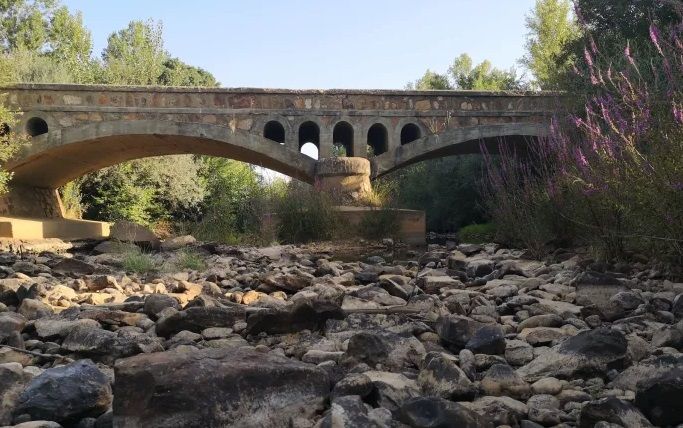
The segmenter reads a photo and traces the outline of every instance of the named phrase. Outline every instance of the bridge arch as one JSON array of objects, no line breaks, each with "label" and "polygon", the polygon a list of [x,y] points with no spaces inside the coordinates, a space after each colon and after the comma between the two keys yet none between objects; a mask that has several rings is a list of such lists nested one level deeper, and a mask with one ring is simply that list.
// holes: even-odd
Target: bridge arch
[{"label": "bridge arch", "polygon": [[402,126],[400,132],[400,144],[403,145],[408,144],[412,142],[421,138],[422,134],[420,127],[414,123],[410,122]]},{"label": "bridge arch", "polygon": [[387,127],[382,123],[377,122],[370,126],[367,132],[367,145],[372,149],[372,153],[375,157],[381,155],[389,150],[389,135]]},{"label": "bridge arch", "polygon": [[352,125],[348,122],[344,120],[341,120],[334,125],[333,132],[333,145],[343,147],[347,156],[350,157],[354,156],[354,130]]},{"label": "bridge arch", "polygon": [[137,121],[117,121],[95,122],[82,126],[56,129],[32,139],[31,144],[5,166],[14,174],[13,183],[41,188],[55,189],[84,174],[126,161],[153,156],[179,154],[198,154],[230,158],[271,169],[312,184],[314,178],[315,160],[258,135],[242,130],[219,125],[158,120],[141,120]]},{"label": "bridge arch", "polygon": [[490,153],[497,153],[501,142],[503,141],[523,148],[533,140],[547,135],[548,125],[544,123],[506,123],[508,124],[480,125],[449,129],[441,133],[422,137],[408,144],[395,147],[391,150],[372,159],[372,177],[376,178],[390,172],[417,162],[434,158],[455,155],[480,153],[482,142]]},{"label": "bridge arch", "polygon": [[265,138],[284,145],[286,140],[286,133],[284,125],[280,121],[276,120],[270,120],[264,125],[263,130],[263,134],[264,138]]}]

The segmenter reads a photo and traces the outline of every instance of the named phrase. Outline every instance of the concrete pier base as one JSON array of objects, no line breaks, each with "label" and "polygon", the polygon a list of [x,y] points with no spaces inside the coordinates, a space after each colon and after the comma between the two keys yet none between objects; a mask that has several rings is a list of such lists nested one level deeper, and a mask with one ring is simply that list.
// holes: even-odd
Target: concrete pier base
[{"label": "concrete pier base", "polygon": [[338,158],[328,158],[320,159],[316,164],[315,181],[314,186],[319,190],[330,194],[334,199],[343,204],[351,204],[361,202],[367,199],[372,193],[372,187],[370,182],[371,166],[368,159],[357,157],[340,157]]},{"label": "concrete pier base", "polygon": [[8,217],[0,217],[0,238],[25,239],[47,239],[56,238],[64,240],[93,239],[103,239],[109,236],[111,224],[106,222],[58,218],[30,218]]}]

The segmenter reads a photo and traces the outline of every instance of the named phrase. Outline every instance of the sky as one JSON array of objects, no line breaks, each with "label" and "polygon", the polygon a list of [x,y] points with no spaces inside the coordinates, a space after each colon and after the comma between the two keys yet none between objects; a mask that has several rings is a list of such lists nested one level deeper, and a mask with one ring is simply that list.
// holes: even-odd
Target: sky
[{"label": "sky", "polygon": [[408,82],[416,80],[428,69],[444,73],[457,55],[468,52],[477,63],[487,58],[499,68],[519,67],[517,61],[523,56],[526,31],[523,23],[535,0],[279,0],[197,0],[193,1],[161,0],[62,0],[70,9],[82,11],[85,25],[92,31],[95,55],[100,55],[110,34],[126,26],[129,21],[152,19],[163,22],[165,49],[188,64],[202,67],[214,74],[224,87],[249,87],[303,89],[403,89]]}]

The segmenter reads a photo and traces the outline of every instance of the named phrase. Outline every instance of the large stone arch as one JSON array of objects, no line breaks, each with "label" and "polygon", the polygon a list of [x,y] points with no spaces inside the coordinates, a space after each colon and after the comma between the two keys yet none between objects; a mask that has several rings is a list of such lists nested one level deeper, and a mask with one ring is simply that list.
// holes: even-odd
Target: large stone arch
[{"label": "large stone arch", "polygon": [[500,142],[504,141],[523,147],[532,140],[547,135],[549,125],[540,123],[507,123],[509,124],[480,125],[450,129],[438,134],[429,135],[402,146],[394,146],[391,150],[372,159],[372,177],[376,178],[395,170],[421,161],[439,157],[464,154],[479,153],[483,142],[491,153],[496,153]]},{"label": "large stone arch", "polygon": [[130,160],[152,156],[178,154],[200,154],[230,158],[271,169],[309,183],[314,181],[315,160],[266,139],[262,136],[242,130],[212,124],[171,122],[164,120],[140,120],[136,121],[115,121],[91,123],[83,126],[58,129],[53,128],[46,134],[33,139],[30,145],[5,167],[14,173],[13,183],[41,188],[54,189],[89,172]]}]

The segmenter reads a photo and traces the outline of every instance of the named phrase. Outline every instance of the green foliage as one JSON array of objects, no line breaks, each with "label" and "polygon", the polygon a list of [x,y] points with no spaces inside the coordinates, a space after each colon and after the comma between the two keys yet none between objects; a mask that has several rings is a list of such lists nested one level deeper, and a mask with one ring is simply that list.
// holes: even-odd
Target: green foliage
[{"label": "green foliage", "polygon": [[332,150],[332,156],[335,157],[346,157],[347,155],[346,147],[344,145],[340,144],[334,144]]},{"label": "green foliage", "polygon": [[163,63],[163,68],[157,80],[159,85],[170,86],[210,87],[216,87],[220,85],[212,74],[201,68],[188,65],[177,58],[168,58]]},{"label": "green foliage", "polygon": [[397,171],[379,181],[391,181],[395,190],[393,203],[397,206],[407,208],[425,210],[427,217],[427,229],[431,231],[444,232],[454,231],[463,226],[475,222],[483,222],[483,211],[481,206],[478,182],[483,177],[484,160],[478,155],[466,155],[464,156],[444,158],[425,161]]},{"label": "green foliage", "polygon": [[267,194],[260,185],[258,177],[252,167],[247,164],[232,160],[219,158],[204,158],[201,172],[207,191],[207,196],[204,203],[203,216],[192,232],[198,239],[231,243],[239,242],[244,236],[255,234],[259,228]]},{"label": "green foliage", "polygon": [[398,215],[396,210],[388,208],[372,208],[371,211],[364,215],[357,227],[359,235],[367,239],[375,240],[384,238],[395,237],[399,230],[400,226]]},{"label": "green foliage", "polygon": [[428,69],[422,77],[414,83],[410,83],[407,85],[407,89],[424,90],[446,90],[453,89],[447,75],[439,74],[432,71]]},{"label": "green foliage", "polygon": [[158,266],[154,259],[151,255],[140,250],[128,248],[124,250],[122,261],[123,269],[127,272],[137,273],[141,274],[150,272],[158,269]]},{"label": "green foliage", "polygon": [[19,49],[33,51],[42,50],[48,41],[50,29],[50,20],[56,9],[56,0],[2,0],[0,4],[0,48],[7,52]]},{"label": "green foliage", "polygon": [[174,265],[177,269],[184,270],[188,270],[201,271],[205,269],[207,265],[201,255],[197,252],[192,250],[186,249],[181,249],[176,253],[176,257]]},{"label": "green foliage", "polygon": [[481,244],[494,242],[496,238],[496,227],[490,223],[486,223],[482,224],[472,224],[461,228],[458,232],[458,237],[460,242],[467,243]]},{"label": "green foliage", "polygon": [[82,218],[84,211],[84,207],[82,203],[82,197],[79,179],[68,183],[59,189],[60,196],[64,210],[65,218],[71,218],[78,219]]},{"label": "green foliage", "polygon": [[575,55],[566,53],[567,47],[579,37],[579,29],[571,15],[571,2],[567,0],[536,0],[535,6],[531,13],[526,19],[526,25],[529,32],[526,43],[527,55],[522,59],[522,63],[527,66],[535,77],[537,85],[544,89],[559,89],[562,82],[562,76],[568,72],[575,59]]},{"label": "green foliage", "polygon": [[331,200],[327,195],[312,188],[305,188],[294,183],[290,183],[287,195],[276,202],[276,211],[278,226],[278,237],[285,243],[303,243],[318,240],[329,240],[334,237],[339,225],[338,215]]},{"label": "green foliage", "polygon": [[428,90],[448,90],[452,89],[471,90],[517,90],[526,88],[514,69],[504,70],[493,67],[490,61],[486,60],[475,66],[469,54],[464,53],[455,58],[447,74],[439,74],[428,69],[420,79],[407,85],[405,89]]},{"label": "green foliage", "polygon": [[503,70],[493,67],[489,60],[485,60],[474,67],[471,57],[467,54],[463,53],[455,59],[453,65],[449,68],[449,72],[453,81],[453,86],[455,89],[476,90],[516,90],[523,89],[524,86],[514,69],[507,70]]},{"label": "green foliage", "polygon": [[82,200],[86,208],[85,214],[89,218],[108,220],[124,219],[148,225],[162,219],[176,218],[181,219],[196,216],[199,204],[203,201],[205,190],[199,176],[200,165],[191,155],[178,155],[153,158],[140,159],[98,171],[83,178],[81,184]]},{"label": "green foliage", "polygon": [[164,61],[169,57],[163,46],[162,23],[135,21],[131,21],[128,27],[110,35],[108,40],[108,44],[102,55],[104,63],[104,78],[106,83],[124,85],[152,85],[157,84],[164,69]]},{"label": "green foliage", "polygon": [[[8,184],[12,175],[1,167],[18,152],[22,145],[27,143],[26,138],[20,134],[13,131],[17,121],[14,113],[7,109],[4,105],[4,95],[0,94],[0,194],[5,194],[8,190]],[[0,54],[0,85],[7,83],[12,77],[12,69],[6,55]]]}]

